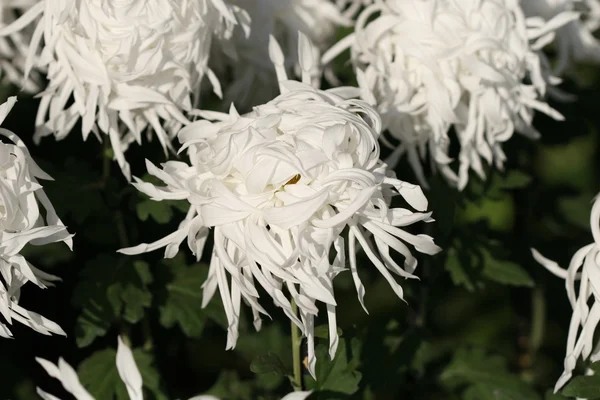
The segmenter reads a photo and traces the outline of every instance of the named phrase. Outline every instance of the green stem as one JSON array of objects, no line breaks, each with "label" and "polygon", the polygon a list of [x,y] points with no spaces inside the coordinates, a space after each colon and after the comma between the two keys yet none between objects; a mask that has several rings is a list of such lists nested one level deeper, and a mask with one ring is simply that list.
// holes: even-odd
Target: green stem
[{"label": "green stem", "polygon": [[[300,332],[298,327],[292,320],[291,325],[292,346],[293,368],[293,379],[294,390],[298,391],[302,390],[301,350],[301,341]],[[291,303],[294,315],[298,315],[298,309],[297,305],[293,299]]]},{"label": "green stem", "polygon": [[105,186],[110,176],[111,165],[113,154],[112,156],[113,152],[109,140],[104,140],[103,159],[103,168],[102,181]]},{"label": "green stem", "polygon": [[120,243],[122,248],[129,247],[129,242],[127,232],[125,225],[123,214],[120,210],[114,211],[115,222]]},{"label": "green stem", "polygon": [[530,343],[529,350],[531,362],[535,362],[535,357],[542,344],[545,330],[546,306],[545,298],[543,290],[537,286],[532,292],[532,322],[530,334]]},{"label": "green stem", "polygon": [[143,318],[142,321],[142,332],[144,337],[144,341],[143,348],[145,351],[150,352],[152,351],[154,346],[153,343],[152,333],[150,325],[149,320],[148,318]]}]

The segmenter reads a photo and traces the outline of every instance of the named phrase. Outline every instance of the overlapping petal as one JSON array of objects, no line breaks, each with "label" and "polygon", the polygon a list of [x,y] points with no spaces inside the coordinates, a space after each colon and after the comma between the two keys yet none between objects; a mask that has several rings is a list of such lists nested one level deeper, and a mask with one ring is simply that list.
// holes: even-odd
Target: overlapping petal
[{"label": "overlapping petal", "polygon": [[219,82],[207,65],[213,36],[222,37],[230,35],[238,10],[221,0],[200,1],[188,0],[136,0],[118,1],[114,0],[68,1],[43,0],[38,2],[16,21],[0,29],[0,37],[10,37],[33,25],[35,26],[27,56],[26,72],[37,66],[47,71],[48,86],[40,95],[41,101],[36,120],[36,141],[49,134],[60,140],[67,136],[80,120],[84,140],[91,133],[104,140],[110,140],[117,161],[126,177],[131,177],[124,153],[132,142],[141,143],[144,134],[152,138],[152,131],[165,150],[172,149],[170,140],[182,124],[188,123],[183,113],[194,108],[200,82],[205,75],[220,93]]},{"label": "overlapping petal", "polygon": [[594,362],[600,360],[600,346],[594,342],[594,335],[600,321],[600,196],[596,196],[592,210],[590,219],[592,234],[594,242],[583,247],[574,254],[567,269],[563,269],[555,262],[544,257],[536,250],[532,249],[533,257],[555,275],[565,280],[567,296],[572,307],[573,311],[569,327],[566,354],[564,361],[564,371],[555,385],[556,392],[571,379],[578,359],[587,360]]},{"label": "overlapping petal", "polygon": [[[204,246],[209,227],[214,233],[214,243],[207,281],[204,285],[204,304],[219,290],[229,323],[227,347],[233,348],[237,340],[241,301],[252,307],[256,327],[260,328],[260,314],[267,314],[258,301],[257,283],[274,301],[308,338],[308,368],[313,375],[316,361],[314,349],[314,319],[318,312],[318,301],[325,304],[330,326],[330,355],[334,355],[338,341],[335,325],[336,298],[333,289],[333,279],[341,272],[350,270],[362,303],[364,288],[359,276],[356,258],[357,242],[401,299],[403,290],[393,277],[412,278],[417,262],[409,247],[426,254],[435,254],[440,250],[428,235],[414,235],[401,228],[418,221],[431,222],[427,201],[419,187],[396,179],[379,158],[380,117],[366,102],[339,95],[355,91],[319,90],[309,86],[310,72],[304,68],[303,83],[289,80],[281,69],[280,95],[268,103],[255,107],[249,114],[239,115],[234,108],[227,114],[211,113],[213,122],[197,121],[179,131],[179,137],[188,152],[190,163],[168,162],[160,170],[149,163],[148,172],[164,182],[164,187],[138,181],[136,187],[156,200],[185,198],[191,206],[188,214],[176,232],[154,243],[121,250],[128,255],[166,247],[165,257],[173,257],[186,236],[191,250],[199,257]],[[303,66],[312,62],[309,41],[301,35],[299,60]],[[282,51],[272,37],[270,50],[274,64],[281,65]],[[408,208],[390,208],[392,197],[402,197]],[[403,267],[395,262],[391,249],[406,258]],[[292,301],[298,305],[299,316],[293,311]]]},{"label": "overlapping petal", "polygon": [[[25,309],[19,305],[21,287],[29,282],[41,288],[52,286],[59,278],[39,270],[29,263],[20,253],[25,245],[39,245],[62,241],[72,248],[72,236],[59,218],[38,180],[53,179],[42,171],[31,157],[24,143],[13,133],[0,127],[0,134],[2,138],[0,142],[0,314],[9,325],[16,321],[26,325],[38,332],[46,335],[66,333],[55,323],[38,314]],[[0,107],[0,124],[16,103],[16,98],[12,97]],[[0,337],[12,337],[12,333],[4,323],[0,322]]]},{"label": "overlapping petal", "polygon": [[[485,178],[484,162],[502,168],[506,157],[501,147],[516,131],[535,138],[538,134],[532,126],[534,111],[540,111],[560,120],[561,115],[546,104],[543,99],[548,84],[557,82],[548,73],[545,60],[538,52],[539,48],[552,39],[555,29],[578,17],[574,12],[561,13],[549,21],[526,19],[517,0],[450,1],[446,0],[377,0],[365,8],[357,18],[355,32],[343,39],[324,54],[323,61],[328,62],[349,47],[363,98],[375,105],[382,116],[384,128],[400,143],[396,146],[384,140],[394,151],[387,162],[393,166],[405,154],[422,184],[426,183],[424,161],[429,159],[433,168],[438,170],[452,183],[461,189],[467,185],[470,169]],[[456,140],[461,148],[458,157],[450,153],[451,140]]]},{"label": "overlapping petal", "polygon": [[[29,27],[18,32],[13,33],[9,36],[4,36],[0,37],[0,76],[1,82],[5,84],[11,83],[19,87],[28,92],[35,92],[39,91],[40,85],[40,75],[38,70],[34,71],[27,77],[25,77],[25,68],[28,49],[28,45],[31,39],[33,32],[33,28]],[[39,1],[37,0],[5,0],[0,3],[0,28],[12,23],[21,15]]]},{"label": "overlapping petal", "polygon": [[584,62],[596,64],[600,62],[600,42],[595,38],[594,34],[600,26],[600,2],[596,0],[527,0],[520,3],[527,17],[536,17],[548,20],[565,11],[572,11],[580,13],[581,17],[568,23],[557,30],[553,43],[557,51],[557,61],[554,71],[557,75],[561,75],[572,67],[574,63]]}]

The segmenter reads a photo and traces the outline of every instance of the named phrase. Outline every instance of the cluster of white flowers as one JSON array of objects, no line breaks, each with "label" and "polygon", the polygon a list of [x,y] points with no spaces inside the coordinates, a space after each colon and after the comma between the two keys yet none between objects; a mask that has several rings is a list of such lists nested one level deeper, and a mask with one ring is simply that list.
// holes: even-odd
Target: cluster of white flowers
[{"label": "cluster of white flowers", "polygon": [[[235,29],[231,40],[220,42],[222,54],[217,54],[213,59],[214,69],[220,71],[222,75],[229,74],[231,81],[225,90],[224,99],[226,104],[234,102],[238,109],[246,110],[250,107],[268,101],[277,95],[277,80],[268,56],[268,43],[270,34],[275,36],[287,54],[297,54],[298,32],[305,34],[316,45],[313,49],[315,58],[319,58],[320,51],[331,44],[337,27],[351,25],[351,21],[343,16],[338,7],[330,0],[231,0],[231,2],[246,10],[250,18],[250,32],[245,31],[245,25]],[[293,56],[286,59],[286,71],[299,74],[297,57]],[[318,86],[322,70],[316,62],[311,69],[312,84]]]},{"label": "cluster of white flowers", "polygon": [[600,26],[600,1],[596,0],[522,0],[521,5],[527,17],[537,17],[548,20],[565,11],[575,11],[581,13],[581,18],[572,21],[557,30],[556,38],[554,42],[558,57],[554,72],[559,75],[564,73],[577,62],[600,63],[600,42],[593,36]]},{"label": "cluster of white flowers", "polygon": [[[433,255],[440,250],[429,236],[411,234],[401,228],[420,221],[431,222],[426,199],[419,187],[396,179],[379,158],[378,138],[381,128],[380,120],[375,110],[363,101],[350,99],[357,94],[357,89],[344,87],[323,91],[309,86],[313,51],[307,38],[300,33],[298,58],[303,71],[303,82],[287,80],[282,51],[273,37],[270,43],[270,53],[280,78],[281,95],[241,117],[233,108],[229,114],[211,113],[203,114],[217,122],[198,121],[182,129],[177,136],[189,154],[190,162],[168,161],[161,170],[148,161],[148,172],[165,182],[161,187],[136,179],[135,186],[155,200],[178,199],[188,201],[192,207],[177,231],[154,243],[121,250],[125,254],[137,254],[166,246],[165,257],[173,257],[184,238],[197,258],[201,255],[209,228],[214,229],[214,245],[208,278],[204,286],[204,304],[219,289],[229,323],[227,348],[234,348],[237,338],[241,299],[252,308],[256,328],[260,328],[260,314],[267,314],[258,302],[255,280],[302,330],[308,341],[308,369],[314,375],[315,364],[314,339],[314,317],[319,313],[315,301],[325,302],[330,328],[330,356],[334,356],[338,342],[335,312],[337,303],[333,292],[332,279],[346,268],[346,259],[362,304],[364,289],[357,272],[356,241],[401,299],[404,293],[391,274],[413,279],[417,261],[405,243],[412,245],[420,252]],[[390,207],[391,198],[398,195],[414,210]],[[390,253],[391,248],[405,257],[404,267],[398,265]],[[287,290],[299,309],[299,320],[282,288]],[[347,242],[341,234],[348,228]],[[372,236],[375,248],[369,242],[368,236]]]},{"label": "cluster of white flowers", "polygon": [[[115,362],[118,373],[121,380],[125,385],[128,395],[131,400],[143,400],[143,378],[136,364],[133,353],[119,336]],[[63,358],[59,358],[58,364],[56,365],[49,361],[41,358],[36,358],[37,361],[50,376],[60,381],[64,389],[69,393],[77,400],[94,400],[94,398],[82,385],[76,372]],[[308,391],[306,392],[293,392],[285,396],[280,400],[304,400],[312,393]],[[61,400],[57,397],[47,393],[38,387],[37,392],[43,400]],[[210,395],[199,395],[191,398],[188,400],[219,400],[218,398]]]},{"label": "cluster of white flowers", "polygon": [[[382,116],[384,127],[399,142],[388,162],[392,167],[404,152],[421,182],[426,183],[422,162],[429,155],[432,167],[439,169],[447,179],[461,189],[467,184],[470,168],[483,178],[485,174],[482,160],[501,168],[506,158],[501,145],[517,131],[535,138],[537,134],[531,123],[535,109],[561,120],[562,116],[542,100],[548,82],[557,82],[546,75],[545,61],[536,51],[553,38],[554,30],[578,16],[572,12],[561,13],[552,20],[526,19],[517,0],[452,1],[448,0],[379,0],[364,9],[357,19],[354,33],[343,39],[323,56],[323,61],[328,62],[346,48],[350,48],[364,99],[376,105]],[[450,153],[451,129],[455,133],[460,149],[457,169],[452,166],[454,159]]]},{"label": "cluster of white flowers", "polygon": [[[566,354],[564,362],[564,372],[558,380],[555,387],[555,391],[559,390],[572,376],[578,358],[594,362],[600,360],[600,342],[594,347],[594,335],[600,320],[600,194],[595,198],[590,219],[591,229],[594,242],[582,248],[574,254],[567,270],[563,269],[555,262],[544,257],[534,249],[532,249],[533,257],[555,275],[565,280],[567,295],[573,310],[568,336]],[[579,289],[576,288],[576,281],[579,281]]]},{"label": "cluster of white flowers", "polygon": [[92,131],[101,140],[100,132],[107,135],[114,150],[116,159],[126,178],[130,178],[129,166],[123,153],[132,142],[141,142],[143,132],[153,130],[165,151],[172,148],[170,141],[176,131],[188,121],[183,112],[192,110],[192,95],[197,92],[201,79],[206,75],[220,94],[219,82],[207,65],[212,37],[216,34],[227,36],[237,22],[236,15],[240,10],[220,0],[179,0],[175,1],[147,0],[115,0],[67,1],[44,0],[36,3],[19,19],[0,30],[0,36],[11,36],[37,22],[27,56],[26,74],[36,65],[47,70],[48,87],[40,94],[41,102],[36,120],[36,139],[52,134],[59,140],[67,136],[80,119],[82,124],[81,132],[85,140]]},{"label": "cluster of white flowers", "polygon": [[[199,260],[211,231],[214,238],[207,281],[203,284],[203,307],[219,292],[228,322],[227,349],[236,347],[242,302],[251,307],[257,331],[267,310],[258,301],[262,289],[307,338],[307,370],[315,377],[315,317],[324,309],[329,323],[329,354],[333,359],[338,345],[334,280],[342,271],[350,274],[362,307],[365,290],[358,271],[357,255],[359,248],[401,299],[404,291],[396,280],[415,278],[417,260],[410,249],[431,256],[441,250],[428,235],[408,232],[408,225],[433,222],[421,187],[398,179],[392,169],[405,154],[423,187],[427,185],[425,161],[461,191],[467,185],[471,169],[483,179],[487,164],[501,169],[506,159],[502,145],[517,132],[533,138],[539,136],[532,123],[536,110],[560,121],[563,117],[543,100],[548,88],[559,83],[540,50],[554,41],[558,51],[557,76],[579,61],[600,62],[600,44],[592,34],[600,25],[599,0],[48,0],[0,0],[0,78],[41,97],[34,141],[50,135],[61,141],[80,123],[84,141],[92,133],[100,140],[109,140],[122,172],[129,181],[132,175],[124,154],[131,144],[156,136],[166,153],[175,151],[171,142],[177,136],[188,161],[167,161],[159,167],[147,160],[147,171],[162,182],[159,186],[135,178],[135,187],[155,200],[185,200],[191,208],[177,230],[156,242],[118,250],[131,256],[165,247],[165,258],[175,257],[184,241]],[[0,315],[0,337],[13,337],[8,327],[15,320],[43,334],[65,334],[57,324],[18,305],[21,288],[29,281],[43,289],[59,279],[30,265],[20,253],[24,246],[63,241],[72,248],[72,237],[56,213],[37,179],[51,179],[33,160],[23,142],[14,134],[0,127],[0,134],[10,142],[0,142]],[[557,390],[571,378],[577,358],[600,360],[600,347],[594,351],[593,336],[600,319],[600,279],[600,202],[597,198],[592,213],[593,242],[576,253],[567,271],[533,250],[534,258],[564,280],[573,309],[564,372],[556,385]],[[142,378],[131,351],[119,337],[116,364],[131,399],[143,399]],[[323,72],[334,87],[338,84],[327,65],[349,48],[359,88],[319,89]],[[57,365],[39,358],[38,362],[77,399],[92,400],[71,366],[61,359]],[[204,77],[218,96],[232,103],[228,113],[198,110]],[[339,27],[353,25],[356,31],[328,49]],[[0,106],[0,124],[16,102],[14,96]],[[379,140],[392,149],[389,159],[381,161]],[[303,400],[310,392],[295,392],[284,400]],[[219,400],[211,396],[196,396],[193,400]],[[43,399],[58,399],[38,389]],[[40,77],[46,76],[48,86],[42,90]],[[223,92],[219,79],[229,82]],[[253,109],[240,115],[236,109]]]},{"label": "cluster of white flowers", "polygon": [[[34,29],[29,28],[18,32],[15,32],[8,36],[0,36],[0,77],[2,83],[11,83],[20,86],[25,90],[29,92],[35,92],[39,90],[39,74],[35,70],[28,79],[25,79],[25,67],[28,50],[28,44]],[[0,4],[0,29],[3,27],[12,23],[17,19],[18,15],[24,12],[37,2],[37,0],[3,0]]]},{"label": "cluster of white flowers", "polygon": [[[8,324],[17,321],[43,334],[65,334],[57,324],[19,305],[19,301],[21,289],[27,282],[31,282],[41,288],[46,288],[59,279],[36,268],[27,261],[20,253],[26,244],[39,245],[62,241],[72,248],[71,236],[55,212],[53,207],[37,179],[53,179],[42,171],[31,157],[23,142],[13,133],[0,127],[0,135],[11,142],[0,141],[0,314]],[[13,97],[0,106],[0,125],[17,100]],[[0,337],[11,338],[12,334],[7,325],[0,321]],[[40,206],[46,212],[44,217],[41,212]]]}]

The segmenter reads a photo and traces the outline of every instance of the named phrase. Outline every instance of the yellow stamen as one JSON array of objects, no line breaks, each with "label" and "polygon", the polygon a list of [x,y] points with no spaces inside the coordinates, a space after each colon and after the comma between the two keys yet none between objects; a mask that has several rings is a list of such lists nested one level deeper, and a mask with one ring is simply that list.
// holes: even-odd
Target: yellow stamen
[{"label": "yellow stamen", "polygon": [[297,174],[289,180],[285,185],[290,185],[295,184],[301,179],[301,175],[299,174]]}]

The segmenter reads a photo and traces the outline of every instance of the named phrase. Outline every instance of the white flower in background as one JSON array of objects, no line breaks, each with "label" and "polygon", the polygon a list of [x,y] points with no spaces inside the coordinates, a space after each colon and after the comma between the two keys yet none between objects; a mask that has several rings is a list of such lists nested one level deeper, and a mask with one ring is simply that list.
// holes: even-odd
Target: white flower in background
[{"label": "white flower in background", "polygon": [[554,42],[557,53],[557,62],[553,72],[560,76],[576,62],[600,63],[600,42],[592,35],[600,26],[600,1],[596,0],[522,0],[521,5],[527,17],[540,17],[548,20],[565,11],[575,11],[581,13],[581,18],[572,21],[557,30]]},{"label": "white flower in background", "polygon": [[[27,244],[38,245],[61,241],[72,247],[72,237],[58,217],[53,207],[37,179],[51,180],[52,178],[42,171],[31,157],[23,142],[13,132],[0,128],[0,199],[0,314],[9,325],[17,321],[43,334],[66,334],[57,324],[36,313],[27,310],[18,304],[22,287],[29,281],[41,288],[51,287],[58,277],[42,272],[32,265],[19,253]],[[16,97],[12,97],[0,106],[0,125],[16,102]],[[11,338],[12,334],[7,325],[0,321],[0,337]]]},{"label": "white flower in background", "polygon": [[[594,242],[582,248],[574,254],[569,265],[568,269],[563,269],[556,263],[544,257],[533,248],[532,251],[534,258],[551,272],[560,278],[565,279],[567,295],[573,310],[568,336],[566,354],[564,362],[564,372],[558,380],[555,387],[556,392],[572,377],[578,358],[595,362],[600,360],[600,342],[594,349],[594,334],[600,320],[600,196],[595,197],[590,220]],[[576,281],[579,281],[579,287],[576,289]]]},{"label": "white flower in background", "polygon": [[[351,21],[343,16],[332,0],[230,0],[230,2],[247,11],[251,21],[249,36],[241,26],[235,29],[231,41],[221,41],[221,53],[213,57],[215,69],[231,81],[225,89],[224,97],[227,105],[233,101],[238,109],[247,110],[252,106],[266,102],[278,94],[277,78],[269,58],[268,50],[269,36],[273,34],[282,45],[285,53],[297,55],[298,32],[304,33],[316,45],[313,49],[315,59],[319,59],[320,51],[331,45],[337,28],[342,25],[351,26]],[[286,61],[286,69],[289,74],[299,74],[297,57],[289,57]],[[310,70],[313,84],[318,87],[322,71],[319,64],[315,63]]]},{"label": "white flower in background", "polygon": [[[406,154],[420,181],[425,184],[422,162],[429,156],[432,165],[461,190],[467,185],[470,168],[484,178],[483,160],[502,169],[505,156],[501,145],[517,131],[531,137],[539,135],[531,125],[534,111],[539,110],[558,120],[563,117],[542,101],[548,82],[556,83],[556,78],[546,77],[545,61],[536,51],[553,38],[554,29],[577,17],[577,13],[562,13],[549,22],[525,18],[517,0],[489,0],[467,1],[433,0],[380,0],[365,8],[358,16],[354,34],[349,35],[325,53],[322,62],[327,63],[349,46],[364,99],[376,105],[391,136],[401,141],[388,161],[393,167],[401,155]],[[451,129],[455,132],[460,149],[457,168],[451,166],[453,159],[449,153]]]},{"label": "white flower in background", "polygon": [[[309,371],[314,375],[315,362],[314,341],[314,317],[318,314],[317,301],[325,304],[329,322],[330,356],[334,356],[338,342],[336,330],[336,300],[331,282],[337,274],[349,268],[362,305],[364,292],[357,268],[357,243],[401,299],[404,292],[392,275],[411,279],[418,262],[407,246],[412,244],[418,252],[435,255],[440,249],[429,235],[413,235],[401,228],[420,221],[431,222],[427,201],[419,186],[396,179],[379,158],[378,138],[381,127],[379,116],[366,102],[349,98],[358,95],[358,89],[345,87],[322,91],[309,86],[313,51],[307,38],[300,33],[298,58],[303,69],[303,83],[287,80],[282,51],[273,37],[270,43],[270,54],[279,76],[281,95],[241,116],[233,109],[227,114],[208,112],[202,115],[217,122],[198,121],[182,129],[178,135],[184,149],[188,149],[191,164],[177,161],[166,162],[161,170],[147,161],[148,172],[163,181],[166,186],[158,186],[136,179],[135,187],[157,201],[171,199],[187,200],[191,205],[189,212],[177,231],[154,243],[121,250],[124,254],[138,254],[166,246],[165,257],[173,257],[184,239],[194,254],[200,258],[209,228],[214,231],[214,244],[208,278],[204,285],[204,305],[219,288],[229,323],[227,348],[233,348],[237,340],[241,300],[252,308],[256,328],[260,329],[260,314],[267,314],[258,302],[257,282],[307,337]],[[394,196],[402,197],[407,208],[390,208]],[[404,256],[404,266],[397,265],[391,250]],[[289,297],[299,306],[300,319],[294,313]]]},{"label": "white flower in background", "polygon": [[[3,84],[7,83],[11,83],[29,92],[38,91],[39,74],[38,71],[33,71],[27,79],[25,79],[25,66],[28,49],[28,44],[34,29],[29,28],[9,35],[0,37],[0,80]],[[15,21],[18,17],[32,6],[38,2],[38,0],[2,0],[0,3],[0,28],[10,24]]]},{"label": "white flower in background", "polygon": [[[128,395],[131,400],[143,400],[143,382],[141,374],[137,366],[131,350],[119,336],[116,357],[116,366],[119,376],[126,387]],[[63,358],[59,358],[58,364],[56,365],[49,361],[41,358],[36,358],[36,360],[50,376],[60,381],[64,389],[73,396],[77,400],[94,400],[93,396],[83,387],[76,372]],[[285,396],[282,400],[303,400],[309,396],[311,392],[294,392]],[[57,397],[47,393],[38,387],[37,392],[40,397],[45,400],[61,400]],[[218,398],[208,395],[199,395],[188,400],[219,400]]]},{"label": "white flower in background", "polygon": [[130,178],[129,166],[123,154],[131,142],[141,143],[143,133],[153,131],[165,150],[172,149],[170,140],[182,124],[188,123],[183,113],[193,108],[192,97],[205,74],[220,94],[219,83],[207,64],[213,34],[227,35],[236,22],[237,9],[228,5],[222,0],[112,0],[66,1],[42,0],[12,24],[0,30],[0,36],[6,36],[37,23],[30,46],[26,69],[30,70],[34,62],[47,70],[48,86],[40,95],[41,101],[36,120],[37,131],[34,138],[39,141],[41,137],[52,134],[59,140],[66,137],[78,121],[82,121],[82,134],[85,141],[91,131],[100,138],[101,133],[108,135],[118,163],[126,177]]}]

